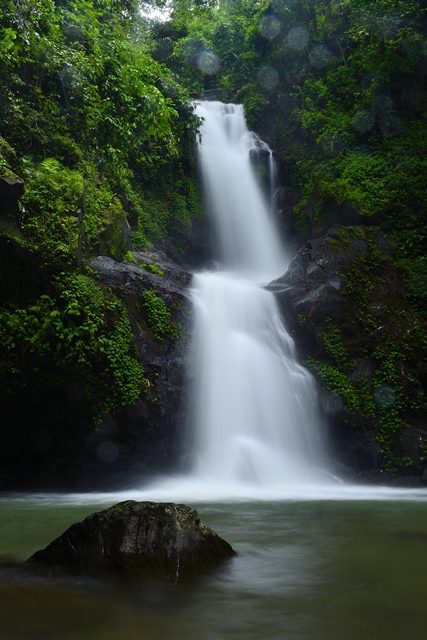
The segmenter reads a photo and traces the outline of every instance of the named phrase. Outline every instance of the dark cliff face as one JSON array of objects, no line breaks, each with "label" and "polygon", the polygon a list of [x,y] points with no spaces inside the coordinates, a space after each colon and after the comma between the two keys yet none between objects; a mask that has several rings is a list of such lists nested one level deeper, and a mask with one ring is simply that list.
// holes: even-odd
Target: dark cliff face
[{"label": "dark cliff face", "polygon": [[427,381],[427,350],[425,321],[412,310],[405,297],[405,290],[386,239],[377,228],[335,226],[323,237],[305,243],[291,264],[287,273],[268,287],[275,292],[289,329],[295,340],[301,356],[317,377],[323,409],[330,425],[331,436],[338,458],[344,466],[360,475],[385,477],[389,474],[421,476],[426,464],[424,460],[427,441],[426,403]]},{"label": "dark cliff face", "polygon": [[[109,258],[99,257],[91,261],[91,265],[97,272],[99,281],[110,288],[126,307],[135,336],[139,358],[144,368],[145,375],[150,382],[150,387],[131,405],[120,410],[115,419],[113,428],[120,441],[120,455],[126,466],[127,480],[159,471],[166,471],[179,462],[185,425],[185,370],[187,346],[190,338],[191,322],[190,274],[171,264],[163,261],[155,262],[165,275],[158,275],[128,263],[116,263]],[[174,323],[180,327],[178,340],[166,336],[159,340],[147,324],[147,313],[143,303],[143,292],[148,290],[156,292],[172,313]],[[103,446],[103,442],[110,443],[111,419],[106,417],[105,441],[95,435],[96,446]],[[143,260],[143,254],[137,254],[139,261]]]},{"label": "dark cliff face", "polygon": [[[138,400],[97,420],[94,399],[88,392],[87,381],[66,366],[34,369],[34,362],[19,362],[19,385],[13,378],[2,380],[0,436],[0,490],[73,489],[85,490],[119,488],[155,472],[169,469],[179,462],[183,429],[183,409],[185,378],[185,354],[191,325],[190,274],[169,263],[140,258],[141,265],[117,262],[110,258],[98,257],[91,261],[93,279],[123,303],[132,328],[138,358],[144,369],[144,380]],[[169,335],[156,331],[144,300],[146,290],[165,307],[170,325]]]}]

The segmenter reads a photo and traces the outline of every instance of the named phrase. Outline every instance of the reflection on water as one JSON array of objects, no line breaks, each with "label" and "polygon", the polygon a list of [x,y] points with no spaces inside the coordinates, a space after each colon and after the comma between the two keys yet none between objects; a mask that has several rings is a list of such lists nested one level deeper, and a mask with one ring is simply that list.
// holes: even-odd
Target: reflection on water
[{"label": "reflection on water", "polygon": [[[98,638],[109,640],[185,640],[198,637],[204,640],[233,639],[342,640],[399,640],[423,637],[427,618],[425,603],[427,576],[423,562],[427,539],[427,517],[425,501],[340,501],[276,502],[196,505],[203,521],[231,543],[239,555],[217,573],[207,576],[191,586],[166,587],[134,581],[126,584],[99,582],[89,578],[52,579],[31,575],[19,568],[3,565],[0,571],[0,636],[2,640],[84,640]],[[1,500],[0,555],[23,559],[50,541],[72,523],[105,506],[90,504],[88,495],[86,505],[68,504],[58,497],[55,501]]]}]

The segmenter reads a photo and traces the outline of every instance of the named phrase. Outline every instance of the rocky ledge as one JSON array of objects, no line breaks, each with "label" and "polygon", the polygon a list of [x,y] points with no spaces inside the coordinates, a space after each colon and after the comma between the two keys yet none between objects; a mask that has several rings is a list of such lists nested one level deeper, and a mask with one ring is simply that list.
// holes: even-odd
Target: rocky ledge
[{"label": "rocky ledge", "polygon": [[300,250],[284,276],[271,283],[268,288],[274,291],[290,332],[294,338],[302,359],[312,370],[318,380],[322,409],[329,424],[335,453],[344,466],[369,480],[402,477],[419,478],[425,476],[427,440],[427,329],[425,320],[409,304],[404,283],[386,238],[377,228],[335,226],[325,236],[305,243]]},{"label": "rocky ledge", "polygon": [[[87,381],[72,368],[43,367],[29,358],[27,364],[19,362],[16,368],[25,371],[15,386],[4,384],[5,393],[0,394],[0,436],[2,443],[0,454],[0,490],[72,489],[89,490],[122,487],[154,473],[170,470],[179,460],[182,448],[183,416],[182,410],[185,384],[185,358],[191,330],[191,274],[164,259],[161,255],[136,254],[137,263],[121,262],[102,256],[89,261],[93,279],[123,303],[133,331],[137,357],[143,367],[147,385],[133,403],[95,420],[94,402],[87,390]],[[170,332],[159,335],[150,318],[145,297],[147,291],[158,304],[163,305]],[[22,262],[26,270],[36,271],[37,263],[31,262],[31,255],[22,251]],[[13,291],[17,280],[12,278],[3,285]],[[17,245],[15,241],[13,269],[17,270]],[[2,245],[7,250],[7,238]]]}]

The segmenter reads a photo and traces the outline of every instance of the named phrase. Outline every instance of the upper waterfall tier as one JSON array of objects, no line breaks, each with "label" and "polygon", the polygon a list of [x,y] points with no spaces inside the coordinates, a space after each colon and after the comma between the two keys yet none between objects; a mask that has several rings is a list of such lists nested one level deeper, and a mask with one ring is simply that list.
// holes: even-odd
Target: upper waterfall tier
[{"label": "upper waterfall tier", "polygon": [[219,102],[204,102],[196,105],[196,114],[205,120],[201,131],[202,141],[199,147],[201,158],[201,168],[207,209],[212,221],[214,231],[217,256],[225,269],[250,278],[258,282],[265,282],[283,273],[289,262],[281,243],[277,227],[268,202],[254,173],[250,158],[251,151],[258,149],[270,152],[269,147],[247,128],[242,105],[226,104]]}]

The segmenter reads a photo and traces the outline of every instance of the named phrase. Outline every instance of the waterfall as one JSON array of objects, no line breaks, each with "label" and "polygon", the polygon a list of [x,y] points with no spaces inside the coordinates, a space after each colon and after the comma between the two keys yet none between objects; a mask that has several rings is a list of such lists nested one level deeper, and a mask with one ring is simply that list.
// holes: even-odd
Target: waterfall
[{"label": "waterfall", "polygon": [[314,382],[310,374],[296,361],[293,341],[283,325],[274,295],[260,286],[285,272],[289,260],[281,245],[270,207],[251,166],[250,151],[267,146],[247,129],[242,106],[215,102],[197,104],[196,113],[203,118],[199,156],[207,209],[214,229],[214,239],[221,270],[197,274],[194,278],[195,321],[191,349],[191,436],[193,455],[190,477],[200,486],[223,487],[223,495],[235,495],[253,489],[265,493],[284,490],[291,485],[315,481],[323,454],[322,434]]},{"label": "waterfall", "polygon": [[257,282],[265,282],[283,274],[288,262],[275,227],[270,215],[270,207],[255,176],[250,160],[250,151],[263,150],[270,154],[269,147],[247,128],[242,105],[225,104],[218,102],[207,102],[197,105],[196,113],[204,119],[202,130],[202,141],[199,148],[200,162],[207,210],[212,222],[217,258],[226,270],[252,279]]}]

